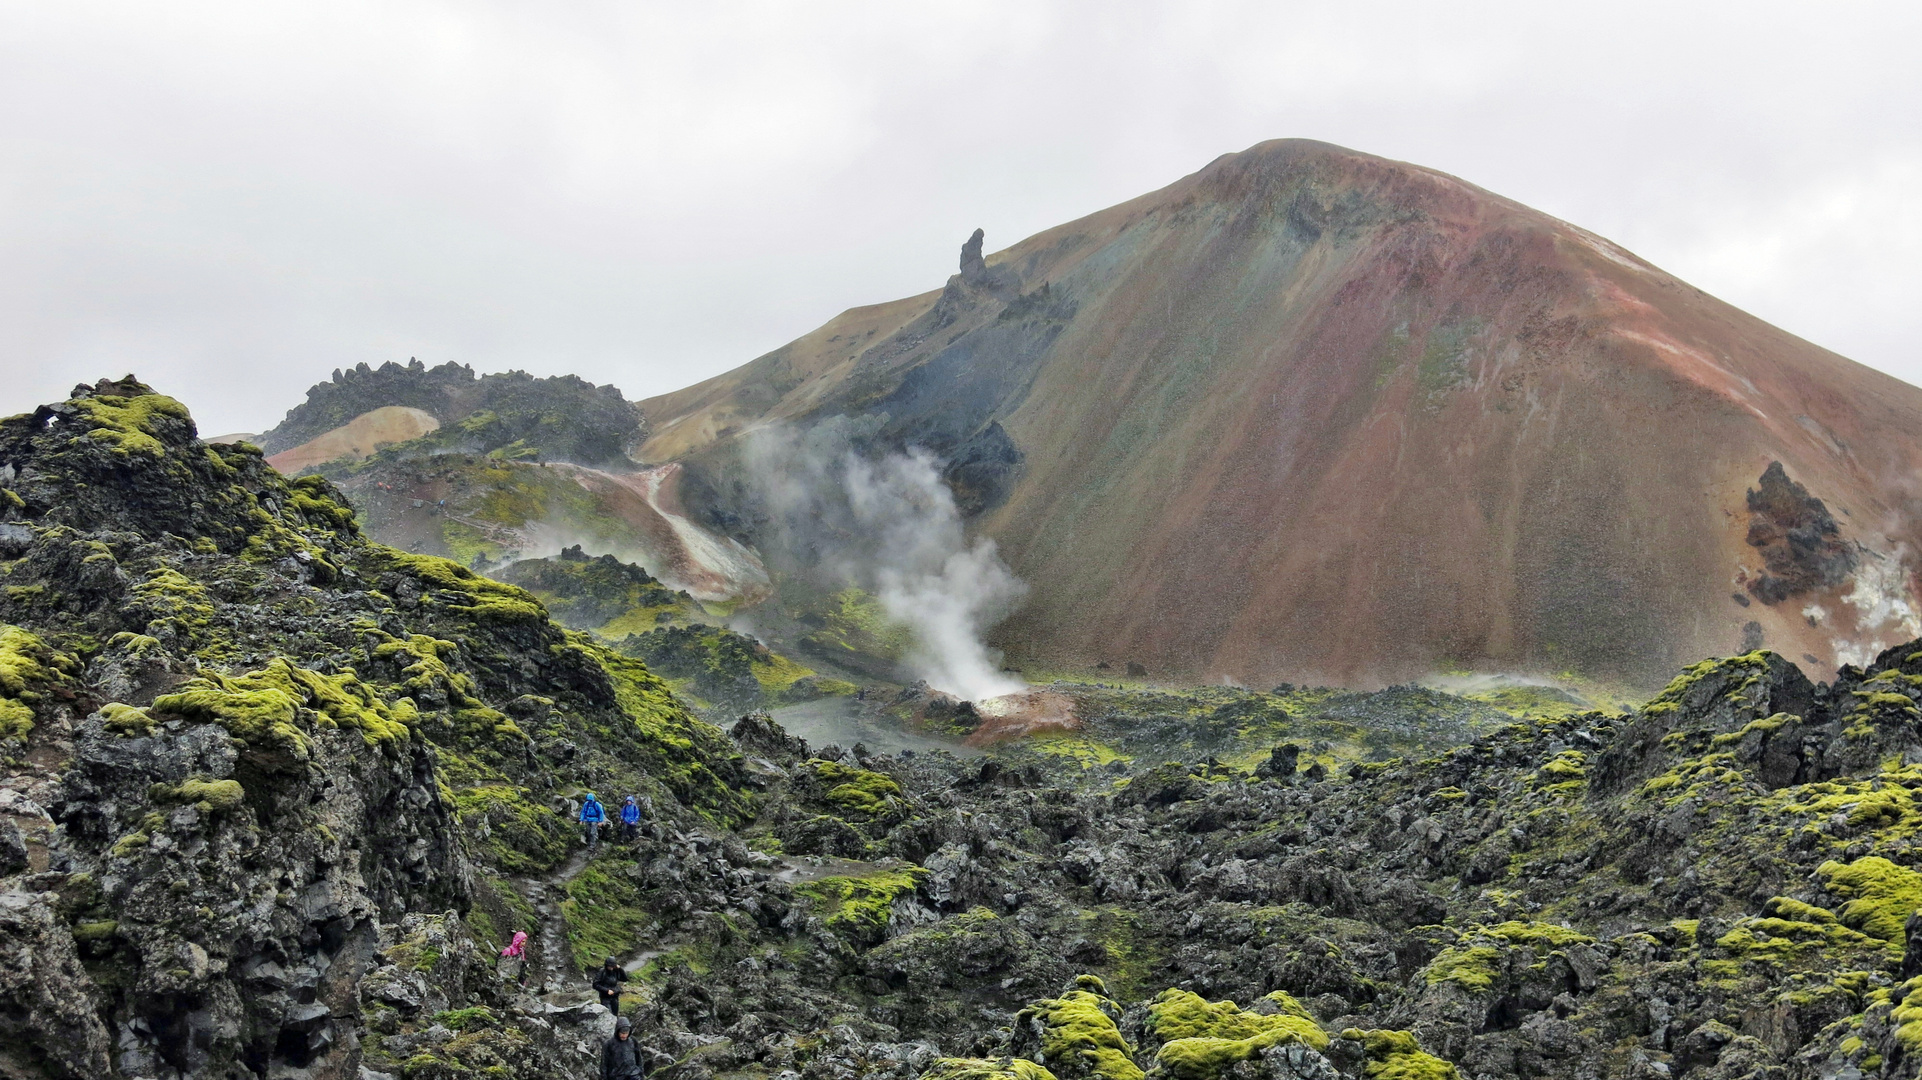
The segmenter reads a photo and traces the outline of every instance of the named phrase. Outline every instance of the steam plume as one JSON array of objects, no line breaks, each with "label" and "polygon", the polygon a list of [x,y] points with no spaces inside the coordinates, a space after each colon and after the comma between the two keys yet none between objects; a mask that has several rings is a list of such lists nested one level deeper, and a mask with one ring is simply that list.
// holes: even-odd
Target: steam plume
[{"label": "steam plume", "polygon": [[937,459],[921,449],[866,457],[856,450],[857,423],[843,419],[798,433],[789,428],[765,429],[748,440],[747,463],[763,493],[791,569],[872,591],[892,619],[910,631],[915,645],[905,662],[910,671],[933,687],[974,701],[1022,690],[1026,685],[1001,673],[997,656],[984,644],[984,633],[1013,610],[1027,588],[1001,560],[991,539],[968,540],[950,489],[941,480]]}]

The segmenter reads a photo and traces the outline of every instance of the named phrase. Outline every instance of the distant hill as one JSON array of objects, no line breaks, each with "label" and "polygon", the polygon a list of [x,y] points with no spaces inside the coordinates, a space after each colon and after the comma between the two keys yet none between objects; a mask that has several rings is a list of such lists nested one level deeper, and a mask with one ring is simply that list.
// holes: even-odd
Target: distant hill
[{"label": "distant hill", "polygon": [[[470,366],[446,363],[430,369],[413,359],[406,365],[389,362],[376,369],[363,363],[352,369],[335,371],[331,380],[310,388],[305,402],[289,411],[281,423],[260,437],[259,443],[270,456],[281,455],[352,424],[370,412],[398,407],[425,413],[442,426],[472,419],[460,432],[467,440],[451,447],[484,454],[519,441],[538,450],[547,459],[591,466],[628,465],[626,452],[644,436],[641,410],[612,386],[595,386],[573,375],[537,378],[519,370],[477,377]],[[299,456],[302,466],[332,459],[309,453]],[[403,436],[410,439],[423,433],[424,427]]]},{"label": "distant hill", "polygon": [[383,406],[361,414],[346,423],[292,448],[274,454],[270,462],[284,473],[295,474],[309,467],[345,458],[359,460],[371,456],[384,446],[412,440],[439,429],[439,419],[423,410],[404,406]]},{"label": "distant hill", "polygon": [[740,482],[743,435],[759,426],[857,417],[872,448],[924,447],[942,456],[958,500],[1032,590],[997,641],[1021,662],[1072,665],[1137,662],[1152,672],[1262,684],[1282,679],[1367,686],[1439,670],[1570,670],[1653,686],[1679,662],[1760,644],[1827,668],[1921,634],[1914,569],[1922,541],[1922,391],[1803,341],[1692,288],[1605,239],[1435,171],[1313,142],[1287,139],[1225,156],[1176,184],[985,255],[977,233],[944,289],[842,314],[819,329],[730,373],[642,403],[653,429],[640,458],[685,466],[679,493],[692,518],[750,545],[774,543],[754,485]]},{"label": "distant hill", "polygon": [[319,472],[335,480],[352,499],[363,527],[382,540],[415,552],[444,556],[474,568],[496,567],[527,557],[553,554],[569,543],[642,561],[664,580],[707,601],[765,594],[768,580],[757,559],[738,544],[700,529],[679,513],[676,491],[678,466],[639,468],[625,453],[645,435],[643,413],[614,386],[595,386],[571,375],[538,379],[519,371],[477,377],[470,367],[448,363],[430,369],[415,361],[372,368],[362,364],[310,389],[304,402],[258,440],[273,465],[284,473]]}]

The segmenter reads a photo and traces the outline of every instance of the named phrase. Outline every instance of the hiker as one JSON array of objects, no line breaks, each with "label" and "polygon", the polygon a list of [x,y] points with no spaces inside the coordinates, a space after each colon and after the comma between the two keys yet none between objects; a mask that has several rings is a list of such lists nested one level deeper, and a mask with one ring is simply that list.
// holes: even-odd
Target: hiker
[{"label": "hiker", "polygon": [[597,846],[601,826],[606,820],[604,809],[594,793],[588,792],[579,812],[579,820],[583,827],[584,842],[590,847]]},{"label": "hiker", "polygon": [[600,1080],[643,1080],[646,1075],[643,1053],[637,1042],[632,1037],[632,1025],[630,1020],[624,1017],[617,1021],[614,1035],[604,1043],[601,1061]]},{"label": "hiker", "polygon": [[526,973],[526,944],[528,936],[525,932],[517,931],[509,945],[501,950],[497,962],[497,969],[503,978],[511,980],[518,986],[524,986]]},{"label": "hiker", "polygon": [[621,810],[622,838],[624,842],[631,843],[636,839],[640,817],[640,812],[636,796],[629,794]]},{"label": "hiker", "polygon": [[599,996],[600,1003],[612,1014],[618,1015],[621,986],[627,979],[627,975],[614,956],[607,956],[602,968],[596,972],[592,985]]}]

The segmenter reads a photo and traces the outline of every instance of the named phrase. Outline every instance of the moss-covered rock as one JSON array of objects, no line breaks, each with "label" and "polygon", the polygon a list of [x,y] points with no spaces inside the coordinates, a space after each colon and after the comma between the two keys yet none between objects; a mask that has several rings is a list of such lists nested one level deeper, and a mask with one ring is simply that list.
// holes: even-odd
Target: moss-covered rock
[{"label": "moss-covered rock", "polygon": [[1460,1073],[1452,1063],[1423,1051],[1417,1038],[1407,1031],[1347,1029],[1340,1034],[1343,1040],[1361,1043],[1364,1057],[1364,1074],[1367,1080],[1456,1080]]},{"label": "moss-covered rock", "polygon": [[1158,995],[1150,1005],[1147,1030],[1159,1044],[1155,1059],[1158,1074],[1180,1080],[1218,1080],[1239,1064],[1285,1043],[1298,1043],[1318,1051],[1326,1048],[1330,1039],[1302,1005],[1284,992],[1277,991],[1260,1000],[1260,1010],[1242,1010],[1232,1001],[1211,1002],[1189,991],[1169,990]]},{"label": "moss-covered rock", "polygon": [[231,677],[213,674],[191,681],[177,692],[157,697],[152,708],[156,712],[212,721],[228,729],[258,760],[275,768],[291,768],[309,761],[311,731],[341,727],[357,730],[370,748],[409,739],[412,710],[393,710],[350,672],[328,677],[277,658],[259,671]]},{"label": "moss-covered rock", "polygon": [[881,815],[896,807],[905,792],[897,781],[884,774],[822,759],[813,759],[802,765],[818,780],[825,800],[847,812],[864,815]]},{"label": "moss-covered rock", "polygon": [[1123,1010],[1107,996],[1105,986],[1098,977],[1083,975],[1076,980],[1073,988],[1054,998],[1035,1001],[1016,1015],[1014,1044],[1018,1053],[1032,1055],[1063,1080],[1093,1078],[1101,1080],[1141,1080],[1143,1073],[1133,1060],[1134,1050],[1122,1035],[1117,1022]]},{"label": "moss-covered rock", "polygon": [[796,894],[811,899],[827,927],[858,946],[870,947],[884,941],[897,922],[897,905],[911,901],[920,882],[926,878],[928,872],[919,866],[906,865],[880,869],[858,876],[833,876],[820,878],[795,886]]},{"label": "moss-covered rock", "polygon": [[1054,1074],[1046,1068],[1034,1062],[1019,1058],[1002,1057],[997,1059],[947,1058],[936,1059],[921,1075],[922,1080],[1055,1080]]},{"label": "moss-covered rock", "polygon": [[0,739],[24,740],[34,728],[34,706],[48,694],[62,689],[78,666],[74,658],[50,647],[36,635],[18,626],[0,624]]}]

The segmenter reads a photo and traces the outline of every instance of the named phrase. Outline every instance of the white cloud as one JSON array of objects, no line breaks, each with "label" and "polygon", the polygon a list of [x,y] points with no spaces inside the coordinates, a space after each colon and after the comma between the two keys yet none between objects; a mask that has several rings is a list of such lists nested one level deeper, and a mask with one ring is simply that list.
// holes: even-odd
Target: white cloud
[{"label": "white cloud", "polygon": [[816,325],[842,308],[939,286],[969,230],[986,226],[993,247],[1156,187],[1262,138],[1304,135],[1433,166],[1575,222],[1788,329],[1913,381],[1922,380],[1916,181],[1922,146],[1922,73],[1906,51],[1922,29],[1922,6],[1627,3],[1578,9],[1518,3],[724,3],[32,4],[0,0],[0,363],[0,412],[27,407],[82,379],[134,370],[189,400],[210,430],[264,427],[334,366],[407,357],[582,374],[644,396],[729,368]]}]

